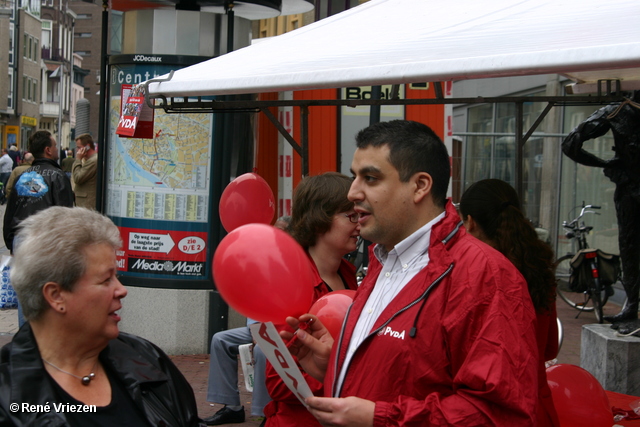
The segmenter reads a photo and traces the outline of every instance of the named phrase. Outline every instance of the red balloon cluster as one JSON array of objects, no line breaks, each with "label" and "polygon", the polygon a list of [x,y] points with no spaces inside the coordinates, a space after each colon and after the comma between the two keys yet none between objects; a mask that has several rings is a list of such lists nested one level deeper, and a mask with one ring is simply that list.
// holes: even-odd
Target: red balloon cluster
[{"label": "red balloon cluster", "polygon": [[309,259],[302,247],[287,233],[270,225],[260,224],[248,224],[235,229],[222,239],[213,257],[213,273],[216,286],[222,297],[230,306],[243,315],[261,322],[271,321],[277,324],[284,324],[287,316],[297,317],[308,312],[313,300],[313,274]]},{"label": "red balloon cluster", "polygon": [[316,315],[335,340],[339,337],[344,319],[347,311],[349,307],[352,303],[356,293],[356,290],[339,290],[328,293],[317,300],[312,306],[308,313]]},{"label": "red balloon cluster", "polygon": [[612,410],[607,396],[603,388],[594,376],[584,369],[574,365],[566,364],[560,364],[549,367],[546,371],[548,384],[551,390],[553,400],[561,427],[581,427],[585,426],[596,427],[611,427],[614,423]]},{"label": "red balloon cluster", "polygon": [[270,224],[273,218],[275,210],[275,202],[273,193],[267,182],[261,177],[254,173],[247,173],[238,177],[228,184],[222,194],[219,204],[219,213],[221,222],[226,231],[229,232],[243,225],[254,223]]}]

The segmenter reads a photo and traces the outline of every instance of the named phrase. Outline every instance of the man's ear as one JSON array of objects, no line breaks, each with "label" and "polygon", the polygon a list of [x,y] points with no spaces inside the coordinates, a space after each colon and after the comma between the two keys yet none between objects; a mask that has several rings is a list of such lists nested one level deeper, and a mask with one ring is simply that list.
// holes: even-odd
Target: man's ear
[{"label": "man's ear", "polygon": [[414,202],[419,203],[423,200],[425,196],[431,194],[433,184],[433,180],[430,174],[423,172],[418,172],[412,178],[415,183]]}]

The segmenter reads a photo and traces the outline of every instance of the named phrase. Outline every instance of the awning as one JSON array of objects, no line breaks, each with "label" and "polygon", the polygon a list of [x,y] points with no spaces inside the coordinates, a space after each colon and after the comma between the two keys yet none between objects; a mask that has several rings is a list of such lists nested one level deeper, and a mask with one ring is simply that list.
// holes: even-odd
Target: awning
[{"label": "awning", "polygon": [[640,81],[640,30],[638,26],[640,4],[639,0],[493,0],[489,2],[474,0],[373,0],[357,7],[261,43],[176,71],[171,81],[149,84],[149,94],[170,97],[254,93],[321,88],[426,82],[556,73],[589,82],[605,79],[620,79],[630,89]]}]

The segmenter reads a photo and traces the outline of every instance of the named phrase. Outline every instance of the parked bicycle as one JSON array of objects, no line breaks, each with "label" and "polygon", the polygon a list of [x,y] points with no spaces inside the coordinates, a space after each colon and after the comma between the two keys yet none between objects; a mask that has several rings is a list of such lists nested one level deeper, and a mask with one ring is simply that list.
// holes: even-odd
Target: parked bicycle
[{"label": "parked bicycle", "polygon": [[583,203],[581,211],[578,217],[569,222],[564,221],[562,225],[566,232],[566,237],[572,240],[576,252],[568,253],[557,260],[556,269],[557,293],[567,304],[579,310],[576,318],[584,311],[595,313],[596,318],[599,323],[603,323],[603,306],[614,292],[612,285],[620,278],[620,263],[619,256],[606,253],[598,249],[589,247],[586,237],[593,228],[592,226],[586,226],[582,219],[585,214],[590,213],[597,214],[596,210],[601,206],[587,205]]}]

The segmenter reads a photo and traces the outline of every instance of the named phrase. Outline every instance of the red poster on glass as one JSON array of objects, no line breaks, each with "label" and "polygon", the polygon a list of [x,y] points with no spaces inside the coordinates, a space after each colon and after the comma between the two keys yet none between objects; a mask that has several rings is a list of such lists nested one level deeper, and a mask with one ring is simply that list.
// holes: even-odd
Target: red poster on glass
[{"label": "red poster on glass", "polygon": [[145,102],[145,88],[142,84],[137,85],[123,84],[121,88],[121,102],[122,108],[121,115],[116,132],[120,136],[132,138],[140,138],[149,139],[153,138],[153,132],[154,116],[153,109],[148,107]]}]

